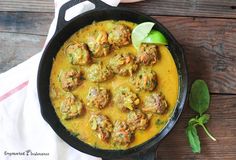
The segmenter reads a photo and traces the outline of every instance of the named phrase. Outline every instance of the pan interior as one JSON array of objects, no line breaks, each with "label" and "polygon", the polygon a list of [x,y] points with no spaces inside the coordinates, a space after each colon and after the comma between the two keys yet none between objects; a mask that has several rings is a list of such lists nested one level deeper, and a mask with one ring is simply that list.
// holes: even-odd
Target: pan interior
[{"label": "pan interior", "polygon": [[[139,13],[132,11],[128,11],[124,9],[111,9],[109,10],[97,10],[88,12],[79,16],[74,19],[63,28],[59,31],[56,34],[49,43],[44,53],[40,64],[38,76],[38,90],[39,98],[41,106],[41,111],[44,118],[51,126],[54,130],[62,139],[75,148],[86,153],[91,154],[96,156],[109,157],[119,157],[125,155],[129,155],[142,150],[147,149],[153,146],[159,142],[170,130],[174,125],[182,111],[183,105],[185,100],[186,92],[187,88],[185,86],[187,82],[185,74],[186,70],[182,51],[178,44],[171,34],[159,23],[155,20],[149,17]],[[159,30],[164,33],[167,38],[169,42],[169,49],[174,59],[177,69],[179,77],[179,89],[178,102],[175,109],[172,117],[162,132],[155,136],[151,139],[141,145],[125,150],[118,150],[114,151],[110,150],[94,148],[81,141],[78,140],[67,131],[67,130],[60,122],[51,103],[49,96],[49,79],[51,72],[53,59],[57,56],[56,55],[60,48],[64,43],[70,36],[81,28],[90,24],[94,21],[110,20],[108,19],[119,20],[125,20],[130,21],[136,23],[141,23],[147,21],[152,21],[156,23],[155,29]]]}]

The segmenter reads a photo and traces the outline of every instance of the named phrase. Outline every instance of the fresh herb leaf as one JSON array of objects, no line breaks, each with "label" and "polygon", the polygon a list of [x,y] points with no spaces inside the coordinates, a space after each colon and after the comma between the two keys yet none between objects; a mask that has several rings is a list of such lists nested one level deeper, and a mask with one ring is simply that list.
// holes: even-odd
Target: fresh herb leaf
[{"label": "fresh herb leaf", "polygon": [[214,141],[216,141],[216,140],[210,133],[207,129],[204,124],[200,124],[198,125],[202,126],[207,135]]},{"label": "fresh herb leaf", "polygon": [[190,107],[195,111],[199,113],[200,114],[195,117],[190,119],[188,123],[188,127],[186,128],[186,132],[190,146],[191,146],[193,152],[196,153],[200,153],[201,149],[199,137],[198,136],[196,127],[199,126],[203,127],[204,130],[209,137],[214,141],[216,141],[216,140],[210,133],[207,129],[205,125],[209,120],[210,119],[210,115],[208,114],[204,114],[207,110],[209,108],[210,98],[209,91],[206,83],[202,80],[196,80],[193,84],[191,88],[190,96],[189,101]]},{"label": "fresh herb leaf", "polygon": [[191,108],[195,111],[199,113],[201,116],[207,110],[209,106],[210,98],[209,92],[206,82],[202,80],[196,80],[192,85],[190,93],[189,103]]},{"label": "fresh herb leaf", "polygon": [[196,118],[191,118],[188,123],[189,126],[196,126],[194,125],[198,124],[198,122]]},{"label": "fresh herb leaf", "polygon": [[209,120],[210,117],[209,114],[204,114],[198,118],[199,123],[202,124],[206,124]]},{"label": "fresh herb leaf", "polygon": [[196,153],[200,153],[201,150],[199,137],[198,136],[197,131],[195,126],[191,126],[191,125],[187,127],[186,134],[187,134],[188,140],[193,152]]}]

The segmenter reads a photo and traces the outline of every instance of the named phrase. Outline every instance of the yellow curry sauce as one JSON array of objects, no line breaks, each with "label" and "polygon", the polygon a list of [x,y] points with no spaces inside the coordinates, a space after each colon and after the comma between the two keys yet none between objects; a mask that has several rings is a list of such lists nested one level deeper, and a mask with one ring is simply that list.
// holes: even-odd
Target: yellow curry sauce
[{"label": "yellow curry sauce", "polygon": [[[111,143],[102,141],[98,138],[96,133],[90,128],[89,119],[93,113],[87,106],[86,108],[88,91],[91,86],[97,86],[97,84],[85,79],[82,84],[72,91],[73,94],[84,102],[85,106],[85,112],[76,118],[68,120],[64,120],[60,111],[61,102],[65,95],[65,91],[62,89],[57,77],[63,69],[74,68],[79,67],[83,70],[86,78],[86,71],[89,66],[72,65],[68,60],[68,59],[64,52],[66,47],[73,42],[86,42],[86,37],[94,31],[100,29],[109,32],[111,25],[115,21],[108,20],[110,21],[105,21],[94,23],[81,29],[70,37],[64,44],[59,51],[54,61],[51,73],[50,82],[50,95],[52,103],[59,118],[63,125],[73,134],[79,139],[92,146],[103,149],[124,149],[133,147],[143,143],[157,134],[163,129],[170,118],[171,117],[176,104],[178,93],[178,75],[175,63],[167,47],[163,46],[159,46],[160,58],[156,64],[148,67],[150,67],[156,72],[158,80],[158,84],[154,92],[160,91],[164,95],[168,105],[168,111],[164,114],[154,114],[150,121],[149,127],[145,130],[135,130],[134,139],[128,146],[116,146]],[[142,102],[148,93],[144,91],[136,92],[134,87],[126,76],[115,75],[112,79],[99,83],[99,86],[109,89],[112,95],[114,95],[114,91],[120,86],[127,86],[137,93],[141,101]],[[109,117],[113,124],[116,120],[126,120],[127,113],[121,111],[112,101],[103,109],[95,111]],[[102,61],[105,65],[115,54],[129,51],[135,56],[137,52],[131,44],[130,44],[114,51],[106,56],[98,58],[93,58],[93,62]],[[118,23],[127,25],[131,30],[137,25],[136,24],[125,21],[118,21]]]}]

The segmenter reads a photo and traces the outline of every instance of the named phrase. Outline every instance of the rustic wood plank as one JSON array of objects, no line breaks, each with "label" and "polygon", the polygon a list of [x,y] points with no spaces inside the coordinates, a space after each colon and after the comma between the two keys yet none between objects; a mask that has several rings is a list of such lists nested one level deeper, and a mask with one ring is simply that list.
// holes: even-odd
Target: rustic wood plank
[{"label": "rustic wood plank", "polygon": [[207,125],[207,127],[216,138],[217,139],[216,143],[209,139],[201,128],[199,130],[199,135],[201,140],[202,146],[202,154],[193,154],[189,146],[185,133],[185,128],[187,125],[188,120],[192,117],[196,115],[193,111],[190,111],[189,106],[186,105],[185,109],[181,116],[179,121],[173,130],[161,143],[158,148],[157,153],[159,159],[174,159],[176,160],[181,159],[188,160],[192,159],[196,160],[209,159],[223,159],[232,160],[236,159],[236,153],[235,155],[236,145],[236,103],[235,98],[236,100],[236,95],[231,96],[227,95],[213,95],[212,98],[210,108],[208,112],[211,116],[210,120]]},{"label": "rustic wood plank", "polygon": [[[131,8],[145,13],[151,15],[166,15],[190,16],[213,17],[219,17],[236,18],[236,4],[234,0],[187,0],[189,1],[183,0],[146,0],[140,3],[130,4],[123,4],[119,6]],[[0,11],[16,11],[49,12],[54,12],[54,7],[53,0],[15,0],[0,0]]]},{"label": "rustic wood plank", "polygon": [[[234,62],[236,61],[236,46],[235,42],[236,36],[236,2],[233,0],[181,0],[177,1],[173,0],[145,0],[147,1],[131,5],[127,4],[122,6],[135,9],[151,15],[172,15],[174,17],[162,16],[155,17],[167,27],[184,47],[188,63],[191,81],[197,78],[205,79],[209,85],[211,93],[228,94],[236,94],[236,66]],[[41,50],[46,37],[47,31],[53,17],[53,1],[43,0],[22,0],[0,0],[0,11],[13,11],[11,12],[0,12],[0,73],[27,59],[36,53]],[[195,115],[186,105],[180,120],[171,133],[160,144],[157,153],[159,159],[188,159],[186,160],[195,159],[230,159],[235,160],[236,156],[235,152],[236,148],[236,95],[213,95],[209,112],[211,115],[211,119],[207,126],[212,133],[217,138],[217,142],[212,142],[200,128],[199,133],[202,144],[202,154],[193,154],[190,149],[185,134],[185,129],[188,119]],[[220,17],[218,18],[200,18],[176,17],[178,16]],[[27,11],[25,12],[13,12],[15,11]],[[31,11],[40,13],[30,13]],[[230,18],[228,19],[220,19],[222,18]]]},{"label": "rustic wood plank", "polygon": [[[234,43],[236,38],[236,20],[232,19],[204,18],[178,17],[158,16],[160,17],[154,17],[166,26],[183,46],[186,54],[191,82],[193,79],[200,78],[206,80],[212,93],[219,93],[236,94],[236,67],[235,63],[236,59],[236,44]],[[46,35],[50,24],[53,17],[53,13],[48,13],[6,12],[0,12],[0,23],[0,31],[7,32],[25,33],[30,34]],[[32,54],[35,52],[33,47],[30,47],[26,50]],[[9,45],[14,45],[9,38]],[[18,60],[11,60],[17,62],[21,62]],[[6,65],[5,69],[7,69]]]},{"label": "rustic wood plank", "polygon": [[235,8],[236,4],[234,0],[177,0],[179,1],[173,0],[146,0],[146,1],[134,4],[124,4],[120,5],[122,6],[134,9],[145,13],[151,15],[163,15],[184,16],[191,16],[210,17],[219,17],[236,18],[236,12]]},{"label": "rustic wood plank", "polygon": [[235,41],[236,37],[236,20],[230,19],[201,18],[181,17],[154,17],[162,23],[169,29],[184,48],[187,59],[190,76],[190,80],[200,78],[206,80],[209,85],[211,92],[218,93],[225,93],[236,94],[236,67],[235,63],[236,59],[236,45]]},{"label": "rustic wood plank", "polygon": [[41,50],[43,46],[46,37],[44,36],[32,35],[26,34],[6,33],[0,32],[0,58],[0,73],[5,71],[29,58]]},{"label": "rustic wood plank", "polygon": [[54,1],[52,0],[1,0],[0,3],[0,11],[24,11],[41,12],[54,12]]},{"label": "rustic wood plank", "polygon": [[0,32],[10,32],[30,34],[41,35],[47,35],[48,30],[54,15],[53,13],[41,13],[29,12],[31,13],[23,12],[0,12]]}]

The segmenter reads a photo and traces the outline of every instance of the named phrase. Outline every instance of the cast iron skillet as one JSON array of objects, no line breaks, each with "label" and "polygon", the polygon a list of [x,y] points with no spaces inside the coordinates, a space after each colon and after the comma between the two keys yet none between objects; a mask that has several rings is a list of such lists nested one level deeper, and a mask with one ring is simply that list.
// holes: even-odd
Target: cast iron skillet
[{"label": "cast iron skillet", "polygon": [[[72,0],[62,6],[60,10],[56,30],[56,32],[46,47],[40,62],[38,73],[37,83],[38,95],[41,108],[41,113],[43,117],[57,134],[67,143],[76,149],[85,153],[106,159],[124,159],[153,160],[157,158],[155,153],[158,144],[167,134],[173,128],[183,109],[187,93],[187,70],[183,50],[175,39],[167,29],[156,20],[142,13],[130,9],[118,7],[111,7],[98,0],[88,0],[96,5],[96,9],[84,13],[74,18],[68,22],[64,20],[65,13],[67,9],[81,2],[80,0]],[[126,150],[104,150],[92,147],[80,140],[70,134],[60,122],[51,103],[49,95],[49,82],[53,61],[60,48],[63,44],[70,36],[81,28],[90,24],[94,21],[101,21],[104,20],[125,20],[137,23],[140,23],[148,21],[154,22],[155,24],[154,28],[162,32],[168,40],[169,44],[169,48],[175,61],[177,67],[179,78],[179,93],[175,111],[174,111],[173,115],[164,129],[154,137],[142,144]]]}]

